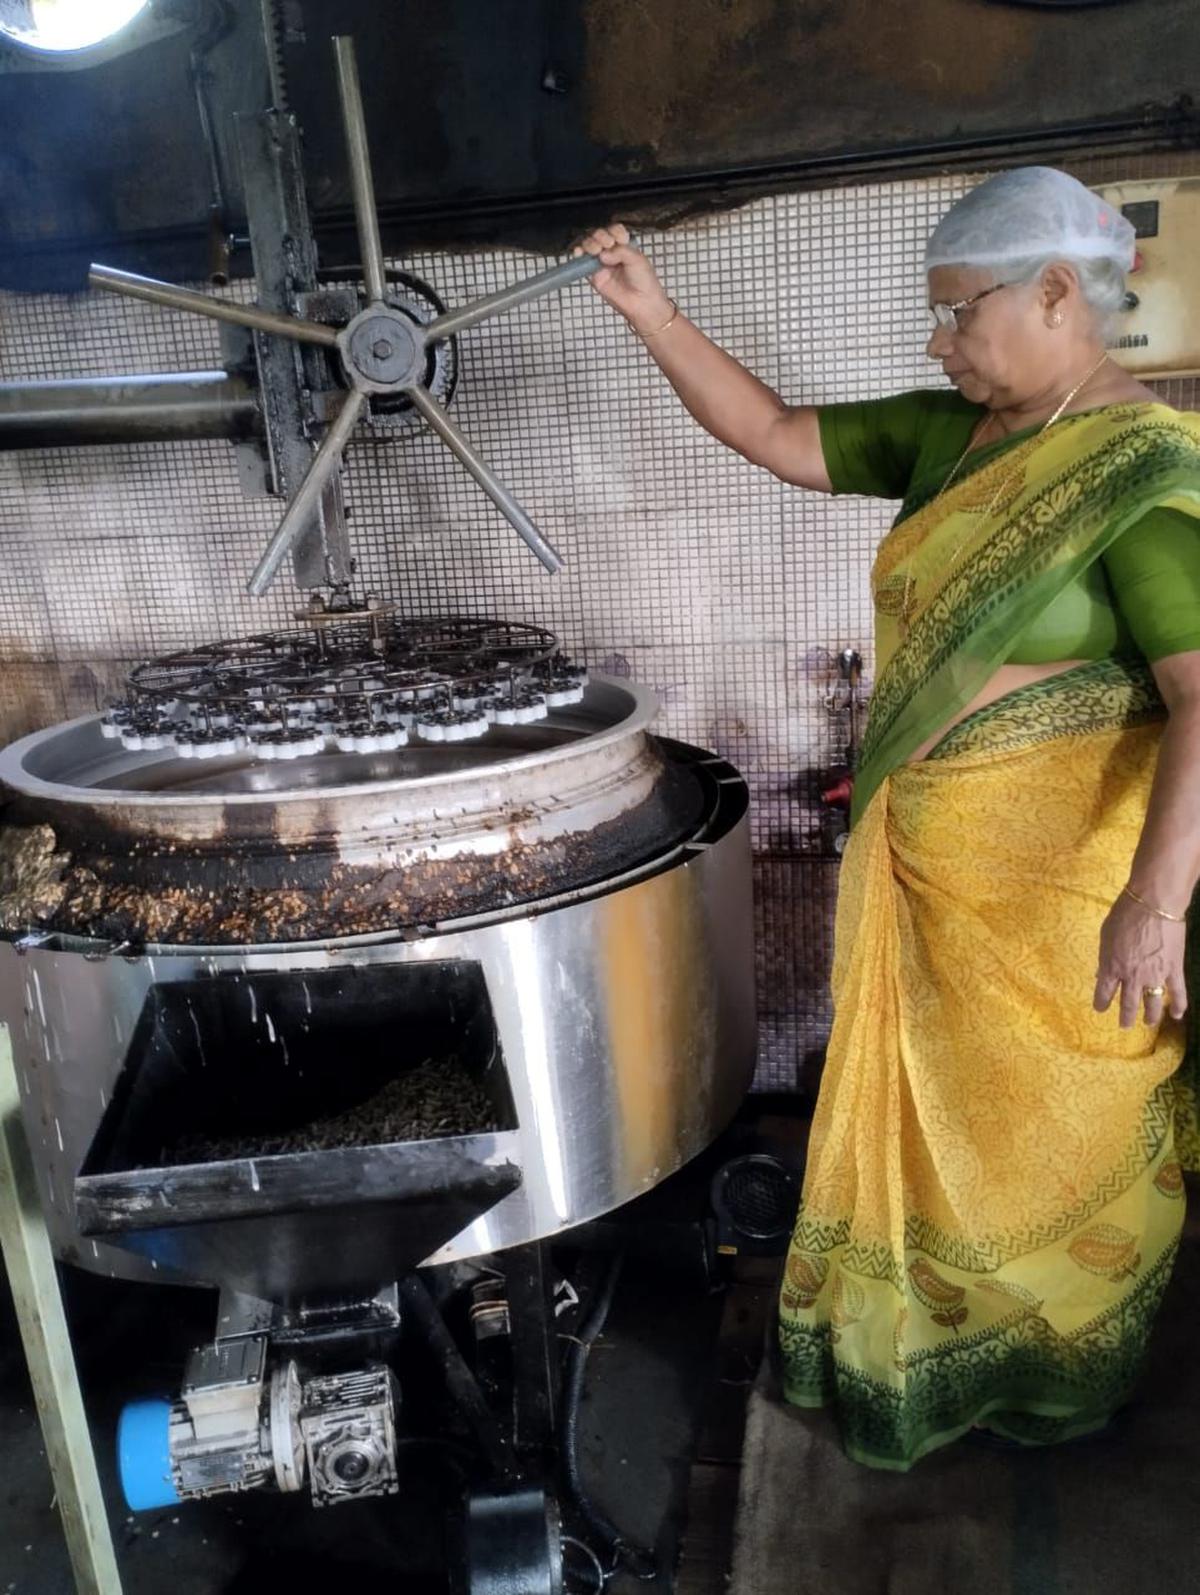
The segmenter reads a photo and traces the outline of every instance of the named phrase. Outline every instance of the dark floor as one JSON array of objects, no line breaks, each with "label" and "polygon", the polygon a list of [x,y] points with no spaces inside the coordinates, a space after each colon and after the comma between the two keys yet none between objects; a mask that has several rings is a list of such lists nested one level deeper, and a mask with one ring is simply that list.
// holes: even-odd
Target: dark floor
[{"label": "dark floor", "polygon": [[[210,1595],[287,1587],[291,1595],[313,1590],[402,1587],[406,1595],[445,1595],[448,1506],[463,1494],[457,1469],[434,1449],[409,1452],[400,1498],[313,1510],[305,1492],[294,1497],[249,1493],[132,1517],[122,1502],[115,1474],[113,1438],[119,1409],[131,1398],[177,1390],[186,1351],[211,1336],[215,1298],[208,1292],[123,1284],[65,1272],[68,1311],[126,1595]],[[709,1290],[694,1260],[683,1268],[639,1256],[633,1242],[605,1331],[590,1355],[581,1427],[581,1467],[594,1500],[629,1540],[654,1548],[662,1573],[652,1584],[618,1573],[606,1586],[612,1595],[675,1589],[693,1462],[710,1425],[715,1392],[729,1395],[728,1356],[717,1344],[729,1295]],[[0,1274],[0,1595],[72,1595],[73,1583],[7,1291]],[[729,1150],[742,1150],[756,1115],[752,1109],[729,1139],[656,1195],[655,1217],[703,1212],[712,1169]],[[572,1560],[571,1590],[588,1590],[596,1582],[581,1560]],[[647,1234],[635,1207],[630,1235]],[[734,1388],[748,1384],[748,1371],[740,1365]]]},{"label": "dark floor", "polygon": [[1047,1448],[998,1448],[962,1440],[922,1460],[906,1475],[864,1468],[845,1458],[830,1415],[791,1408],[781,1401],[771,1367],[765,1368],[749,1405],[732,1595],[935,1595],[966,1590],[975,1595],[1156,1595],[1200,1589],[1200,1428],[1200,1359],[1196,1351],[1200,1315],[1200,1192],[1193,1188],[1178,1262],[1154,1329],[1145,1374],[1134,1401],[1105,1434],[1073,1444]]}]

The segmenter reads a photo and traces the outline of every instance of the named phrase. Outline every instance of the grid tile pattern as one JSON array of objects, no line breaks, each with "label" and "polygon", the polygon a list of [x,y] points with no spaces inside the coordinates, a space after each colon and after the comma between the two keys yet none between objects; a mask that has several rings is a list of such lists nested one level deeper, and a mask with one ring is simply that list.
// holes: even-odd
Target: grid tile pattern
[{"label": "grid tile pattern", "polygon": [[[361,589],[399,600],[409,611],[491,612],[550,625],[593,669],[634,676],[660,694],[662,732],[711,747],[735,762],[752,784],[757,891],[762,1087],[790,1088],[825,1041],[829,1020],[827,980],[836,874],[811,794],[841,739],[824,705],[841,648],[857,648],[871,667],[868,561],[892,514],[887,503],[830,499],[788,488],[725,450],[690,421],[637,339],[582,286],[472,330],[460,339],[461,378],[453,416],[565,557],[564,573],[550,579],[433,435],[409,420],[365,423],[349,452],[344,478]],[[264,600],[249,600],[243,585],[281,511],[277,500],[242,497],[231,449],[218,442],[0,454],[0,526],[5,560],[0,592],[0,735],[7,737],[104,702],[135,657],[285,622],[296,596],[285,580]],[[930,383],[920,266],[922,243],[936,219],[973,181],[962,176],[783,195],[640,238],[678,302],[714,338],[792,403],[870,397]],[[211,368],[221,363],[216,325],[99,293],[75,298],[0,295],[0,370],[6,380]],[[545,267],[540,256],[495,252],[409,256],[401,263],[457,305]],[[1171,384],[1170,402],[1194,404],[1193,384]],[[240,283],[224,291],[249,299],[253,285]]]}]

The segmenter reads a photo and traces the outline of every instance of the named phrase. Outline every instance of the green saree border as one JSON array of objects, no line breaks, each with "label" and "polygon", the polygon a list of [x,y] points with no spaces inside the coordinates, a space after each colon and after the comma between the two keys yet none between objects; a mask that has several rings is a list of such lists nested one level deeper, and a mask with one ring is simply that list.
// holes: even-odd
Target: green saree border
[{"label": "green saree border", "polygon": [[[946,473],[960,451],[956,446],[945,460],[926,468],[920,479],[912,482],[902,501],[893,525],[898,526],[936,499],[944,489]],[[1010,451],[1038,436],[1042,428],[1041,423],[1025,427],[971,450],[956,472],[956,481],[962,483]],[[1100,405],[1072,412],[1065,420],[1067,424],[1084,421],[1115,408],[1129,409],[1138,408],[1149,413],[1160,401],[1140,401],[1136,406],[1127,401],[1118,406]],[[971,424],[963,433],[962,443],[966,443],[970,435],[988,413],[984,405],[975,405],[972,412],[963,411],[963,419]]]},{"label": "green saree border", "polygon": [[[1161,1153],[1168,1136],[1177,1125],[1179,1075],[1161,1083],[1149,1099],[1137,1134],[1119,1164],[1086,1196],[1051,1220],[1025,1230],[981,1236],[970,1241],[949,1235],[925,1215],[911,1214],[905,1222],[904,1245],[948,1266],[966,1272],[988,1274],[1012,1260],[1056,1243],[1130,1189]],[[793,1245],[819,1256],[843,1248],[842,1266],[846,1271],[890,1283],[897,1291],[905,1291],[905,1261],[889,1244],[852,1242],[850,1217],[831,1222],[808,1217],[801,1208],[794,1234]]]},{"label": "green saree border", "polygon": [[1083,736],[1160,722],[1166,718],[1166,709],[1149,664],[1140,657],[1111,657],[1089,662],[1014,690],[953,726],[924,758],[930,762],[977,752],[1007,752],[1070,736]]},{"label": "green saree border", "polygon": [[809,1407],[835,1404],[844,1446],[857,1461],[902,1471],[929,1451],[986,1418],[992,1428],[1032,1444],[1051,1443],[1097,1427],[1128,1398],[1140,1374],[1150,1329],[1179,1248],[1172,1242],[1120,1300],[1073,1333],[1061,1335],[1037,1312],[1018,1309],[990,1328],[908,1356],[897,1366],[898,1384],[892,1385],[838,1359],[830,1324],[800,1324],[783,1315],[779,1328],[784,1394],[792,1404]]}]

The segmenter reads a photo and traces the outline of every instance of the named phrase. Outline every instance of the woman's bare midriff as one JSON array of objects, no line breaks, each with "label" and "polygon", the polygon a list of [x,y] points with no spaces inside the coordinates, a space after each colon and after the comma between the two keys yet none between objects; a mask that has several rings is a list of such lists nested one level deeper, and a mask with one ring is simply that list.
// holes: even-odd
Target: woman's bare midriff
[{"label": "woman's bare midriff", "polygon": [[1018,688],[1053,677],[1087,661],[1071,660],[1038,664],[1007,664],[1000,666],[981,691],[966,705],[913,753],[908,762],[918,762],[924,759],[949,730],[972,714]]},{"label": "woman's bare midriff", "polygon": [[[949,730],[975,712],[1020,687],[1055,676],[1086,662],[1080,659],[1034,665],[1005,664],[1000,667],[976,696],[913,753],[907,763],[922,761]],[[1091,392],[1087,406],[1089,410],[1118,402],[1161,402],[1154,392],[1113,366],[1110,382]]]}]

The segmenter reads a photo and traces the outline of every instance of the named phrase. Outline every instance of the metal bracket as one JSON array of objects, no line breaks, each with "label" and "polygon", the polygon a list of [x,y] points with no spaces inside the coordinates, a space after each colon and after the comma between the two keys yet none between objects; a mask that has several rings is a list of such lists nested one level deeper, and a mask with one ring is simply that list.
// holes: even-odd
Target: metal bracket
[{"label": "metal bracket", "polygon": [[[293,117],[273,110],[237,118],[237,134],[259,303],[269,310],[296,314],[300,297],[317,290],[317,261],[304,188],[298,127]],[[319,347],[253,333],[273,492],[291,500],[311,466],[314,450],[312,435],[316,421],[311,397],[337,388],[327,355]],[[334,474],[326,484],[306,525],[291,547],[296,584],[303,590],[348,584],[353,569],[339,478]]]},{"label": "metal bracket", "polygon": [[[232,444],[240,488],[245,496],[258,498],[269,496],[273,491],[269,462],[269,451],[264,436],[237,440]],[[244,375],[251,382],[257,382],[256,357],[253,335],[248,329],[228,323],[218,323],[219,343],[223,365],[227,371]]]}]

